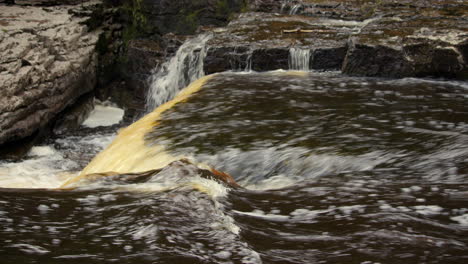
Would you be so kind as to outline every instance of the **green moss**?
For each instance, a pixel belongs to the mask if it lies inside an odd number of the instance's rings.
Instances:
[[[106,33],[101,33],[103,34],[99,35],[99,38],[96,44],[95,48],[99,55],[100,54],[104,54],[108,52],[109,39],[108,38]]]
[[[249,4],[247,0],[244,0],[242,3],[242,5],[240,11],[241,13],[245,13],[250,11]]]
[[[121,9],[125,17],[128,17],[128,20],[124,27],[123,32],[122,39],[123,37],[124,46],[127,47],[130,40],[134,39],[145,34],[148,30],[147,19],[143,12],[142,5],[142,0],[128,0]]]
[[[175,29],[176,32],[180,34],[194,34],[196,31],[200,23],[199,22],[199,13],[203,11],[203,9],[197,10],[191,12],[185,9],[181,10],[177,18],[178,18],[177,25]]]
[[[222,17],[226,17],[226,18],[230,16],[231,11],[230,10],[229,5],[227,0],[219,0],[216,5],[216,15]]]
[[[88,31],[92,31],[98,28],[103,24],[105,18],[104,11],[104,7],[101,5],[99,5],[95,8],[93,8],[91,15],[88,19],[83,22],[82,23],[86,25],[88,27]]]

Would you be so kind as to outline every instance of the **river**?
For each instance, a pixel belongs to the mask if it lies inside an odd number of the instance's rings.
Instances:
[[[158,149],[148,155],[190,159],[195,164],[204,164],[230,174],[242,188],[230,188],[216,181],[200,177],[193,166],[169,166],[148,176],[131,179],[107,177],[79,182],[70,189],[56,189],[85,166],[92,157],[113,140],[118,127],[89,129],[82,133],[54,139],[33,149],[25,160],[18,162],[0,161],[0,263],[355,263],[468,263],[468,84],[464,82],[409,78],[396,80],[390,79],[348,77],[334,72],[276,71],[263,73],[249,72],[227,72],[211,76],[197,91],[161,113],[158,123],[144,133],[144,149]],[[139,153],[129,151],[119,154],[131,158]]]

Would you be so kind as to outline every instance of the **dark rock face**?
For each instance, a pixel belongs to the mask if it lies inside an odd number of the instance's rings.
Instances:
[[[348,52],[342,70],[345,74],[363,76],[402,77],[410,76],[419,77],[427,76],[453,78],[461,77],[466,69],[467,65],[463,58],[463,44],[467,37],[468,21],[458,19],[415,17],[409,18],[385,18],[374,21],[365,26],[359,34],[351,38]]]
[[[36,7],[2,6],[2,13],[0,19],[5,30],[0,31],[0,144],[29,137],[49,124],[61,112],[67,107],[73,104],[82,95],[88,93],[94,89],[96,82],[96,73],[97,57],[94,51],[98,33],[88,33],[86,27],[80,23],[86,19],[72,16],[69,11],[74,7],[53,7],[46,10]]]
[[[336,70],[340,69],[344,60],[347,50],[347,46],[341,46],[343,47],[330,48],[326,48],[320,49],[322,48],[315,49],[312,55],[311,63],[310,68],[316,70]]]
[[[85,2],[89,2],[91,0],[4,0],[3,2],[20,5],[31,6],[47,6],[66,5],[73,5],[80,4]],[[0,3],[2,2],[1,0]]]
[[[233,13],[241,11],[242,7],[247,6],[247,1],[243,0],[200,0],[196,1],[188,0],[143,0],[142,7],[143,14],[147,17],[149,26],[157,29],[162,35],[171,32],[181,34],[188,34],[195,33],[198,26],[205,25],[212,25],[221,26],[227,24],[229,16]]]
[[[56,135],[62,135],[78,129],[79,127],[86,119],[94,109],[94,93],[89,93],[79,98],[71,107],[69,107],[62,112],[55,122],[53,129],[53,133]]]
[[[271,49],[258,49],[253,51],[252,56],[252,70],[257,71],[269,71],[279,69],[288,69],[289,49],[285,48],[273,48]]]
[[[204,62],[204,69],[206,74],[228,70],[244,70],[248,68],[257,71],[264,71],[280,69],[289,69],[288,61],[290,56],[290,48],[308,49],[311,51],[310,68],[318,70],[336,70],[340,69],[346,53],[348,37],[360,27],[350,24],[337,23],[330,26],[328,21],[310,17],[306,17],[259,13],[244,13],[237,19],[233,21],[224,29],[215,30],[213,38],[207,44],[209,49]]]
[[[287,2],[286,1],[268,0],[252,0],[254,1],[250,1],[250,5],[249,6],[251,11],[270,13],[276,13],[281,12],[284,7],[290,8]]]
[[[408,76],[409,74],[410,67],[404,56],[404,51],[384,46],[367,46],[355,42],[353,38],[350,42],[350,49],[344,62],[343,71],[349,75],[368,76],[378,76],[395,77],[399,78]]]
[[[125,64],[124,78],[126,84],[126,88],[121,87],[112,92],[112,100],[116,102],[119,106],[124,107],[126,111],[126,115],[132,115],[144,111],[145,105],[145,97],[147,93],[148,85],[148,80],[152,73],[158,66],[164,62],[165,56],[165,52],[161,47],[159,42],[146,39],[140,40],[133,40],[129,42],[127,49],[127,60]]]

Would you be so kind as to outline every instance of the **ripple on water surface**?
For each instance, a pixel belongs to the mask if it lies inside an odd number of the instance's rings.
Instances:
[[[189,172],[164,170],[141,182],[122,182],[103,180],[73,191],[0,190],[0,254],[6,263],[30,262],[43,263],[81,262],[178,263],[468,263],[468,257],[468,145],[468,87],[467,83],[412,79],[393,80],[344,77],[333,73],[272,72],[243,74],[227,73],[216,75],[197,93],[164,113],[161,122],[146,137],[147,146],[163,143],[171,154],[186,156],[231,174],[245,189],[233,190]],[[47,158],[53,164],[50,175],[60,170],[60,164],[74,162],[55,150],[46,147],[33,150],[28,159],[33,164]],[[3,163],[0,170],[12,169]]]

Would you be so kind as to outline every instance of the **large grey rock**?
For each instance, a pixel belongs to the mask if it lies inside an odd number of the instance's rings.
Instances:
[[[71,6],[52,7],[45,9],[37,7],[1,6],[0,19],[2,26],[0,33],[0,144],[28,137],[45,126],[57,116],[60,112],[73,103],[82,95],[89,92],[94,88],[96,81],[96,68],[97,58],[95,52],[95,45],[98,38],[98,32],[89,33],[86,26],[80,23],[87,19],[75,17],[70,14]]]

